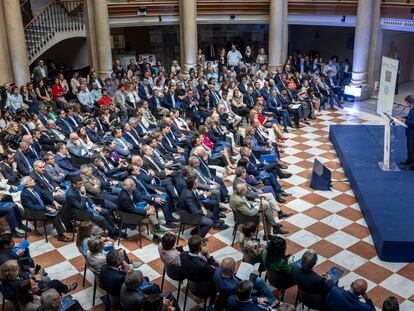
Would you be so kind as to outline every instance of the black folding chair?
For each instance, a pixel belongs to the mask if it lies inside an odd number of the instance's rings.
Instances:
[[[239,212],[232,209],[233,214],[234,218],[235,225],[234,226],[232,243],[231,246],[233,246],[236,237],[238,226],[249,222],[254,222],[258,224],[260,223],[260,216],[258,215],[251,216],[243,214]]]
[[[197,226],[198,232],[200,229],[201,222],[202,220],[202,216],[200,215],[196,215],[182,211],[179,210],[177,213],[178,213],[180,220],[180,224],[177,241],[177,245],[178,245],[180,238],[181,233],[183,233],[186,225],[193,226]]]

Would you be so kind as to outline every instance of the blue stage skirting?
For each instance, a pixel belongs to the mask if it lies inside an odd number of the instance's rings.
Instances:
[[[384,172],[378,167],[378,162],[382,161],[383,153],[384,126],[374,125],[370,126],[360,125],[332,125],[330,129],[330,137],[361,208],[363,214],[372,236],[378,256],[381,260],[395,262],[414,262],[414,171],[404,170],[397,172]],[[392,131],[392,160],[398,163],[406,159],[406,139],[404,129],[396,126]]]

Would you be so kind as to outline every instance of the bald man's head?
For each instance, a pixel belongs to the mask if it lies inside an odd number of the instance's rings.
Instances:
[[[358,279],[352,283],[351,286],[351,290],[354,294],[358,295],[358,296],[363,294],[366,293],[367,289],[367,282],[363,279]]]
[[[235,270],[235,260],[232,258],[229,257],[222,260],[221,265],[222,274],[226,276],[231,276],[234,274]]]

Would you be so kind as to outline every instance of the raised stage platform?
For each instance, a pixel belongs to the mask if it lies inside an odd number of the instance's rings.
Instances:
[[[331,125],[329,136],[337,153],[357,199],[372,236],[378,256],[381,260],[396,262],[414,262],[414,171],[404,170],[397,172],[383,172],[378,165],[383,156],[383,143],[384,127],[379,125]],[[392,145],[392,160],[398,163],[406,158],[406,139],[403,127],[395,127],[392,131],[394,138]]]

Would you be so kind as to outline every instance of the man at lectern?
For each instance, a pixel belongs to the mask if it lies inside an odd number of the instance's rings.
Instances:
[[[405,100],[406,104],[410,107],[409,114],[405,117],[397,117],[400,121],[404,122],[407,126],[406,130],[407,142],[407,148],[408,154],[407,159],[403,162],[401,162],[401,164],[406,165],[408,170],[414,170],[414,95],[410,95],[405,98]]]

